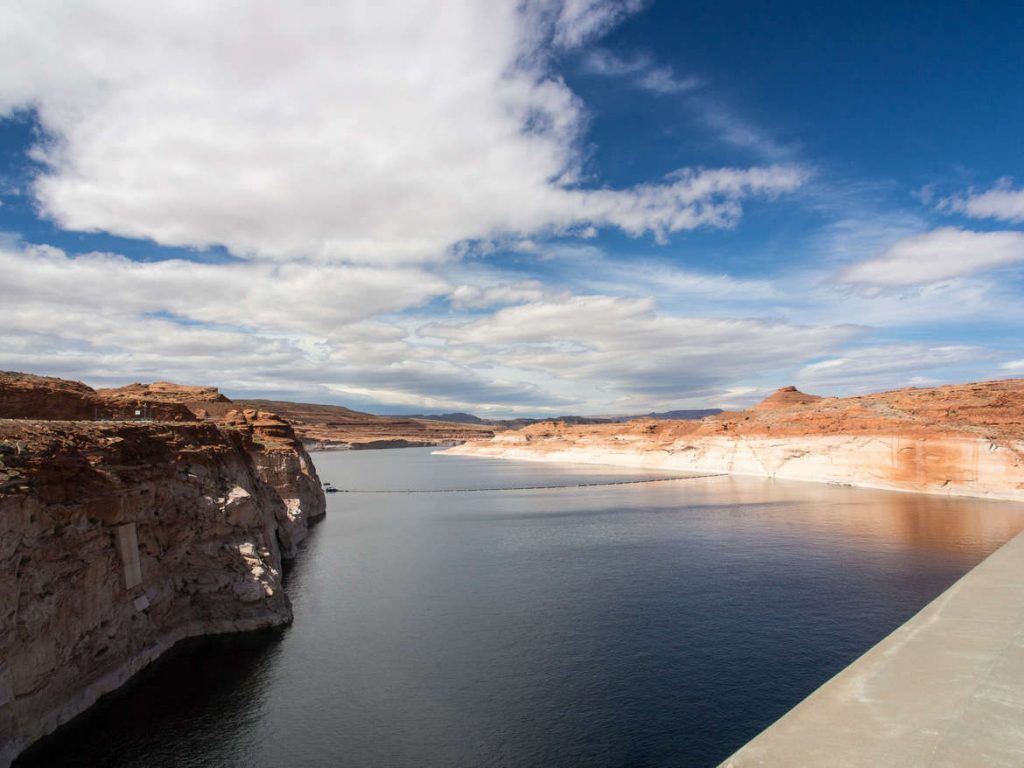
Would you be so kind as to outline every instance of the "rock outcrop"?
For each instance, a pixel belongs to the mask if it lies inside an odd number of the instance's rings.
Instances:
[[[204,416],[197,406],[208,403],[224,403],[231,402],[214,387],[189,386],[165,382],[157,382],[150,384],[136,383],[117,388],[102,388],[95,391],[102,405],[101,417],[114,420],[142,417],[160,421],[192,421]]]
[[[851,398],[817,398],[787,386],[747,412],[727,412],[695,422],[638,420],[621,424],[570,426],[548,422],[448,449],[447,453],[533,460],[613,464],[662,469],[743,474],[940,494],[1024,500],[1024,380],[1016,379],[923,389],[909,389]]]
[[[311,520],[323,515],[326,502],[312,463],[288,423],[270,413],[236,413],[223,426],[211,422],[43,420],[39,413],[86,418],[80,404],[100,395],[71,381],[18,379],[8,390],[7,378],[0,380],[0,415],[31,411],[33,419],[0,418],[0,765],[5,765],[23,748],[89,707],[99,696],[116,688],[180,640],[194,636],[271,627],[291,621],[291,607],[282,588],[282,559],[293,555]],[[68,392],[66,404],[55,392]]]
[[[309,456],[289,423],[272,413],[250,409],[230,411],[223,419],[224,427],[244,432],[253,447],[250,454],[261,480],[274,488],[283,503],[283,513],[278,516],[278,535],[285,557],[293,557],[297,546],[306,536],[310,522],[322,517],[326,508],[325,494],[320,480]]]
[[[0,372],[0,418],[39,418],[73,420],[93,420],[101,404],[96,392],[82,383],[55,378],[15,372]]]

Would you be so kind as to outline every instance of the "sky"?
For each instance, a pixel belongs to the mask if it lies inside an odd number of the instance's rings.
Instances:
[[[83,380],[96,387],[155,380],[217,385],[229,395],[336,403],[381,413],[468,411],[487,416],[641,413],[678,408],[743,408],[784,384],[827,396],[1024,375],[1024,4],[1017,2],[684,3],[667,0],[375,0],[363,2],[0,0],[0,368]]]

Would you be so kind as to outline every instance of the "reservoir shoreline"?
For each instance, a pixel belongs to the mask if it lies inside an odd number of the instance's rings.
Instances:
[[[442,453],[523,460],[605,464],[664,470],[723,473],[838,484],[950,496],[1024,501],[1024,380],[1010,379],[921,389],[912,388],[856,397],[822,398],[786,386],[746,411],[726,412],[696,421],[637,420],[624,423],[582,425],[548,422],[455,446]]]
[[[1005,448],[980,440],[945,441],[941,446],[923,440],[909,440],[896,434],[866,438],[742,439],[709,439],[682,447],[577,445],[555,438],[547,442],[518,442],[515,435],[503,435],[488,441],[471,441],[435,452],[444,455],[505,459],[518,461],[615,466],[639,469],[761,477],[930,495],[1024,502],[1024,470],[1020,465],[1020,446]],[[929,477],[923,472],[905,473],[900,465],[906,450],[925,457],[941,451],[962,456],[975,465],[970,481],[954,482],[943,476]]]

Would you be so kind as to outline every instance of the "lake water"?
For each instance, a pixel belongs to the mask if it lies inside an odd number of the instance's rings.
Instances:
[[[332,768],[336,766],[407,767],[714,766],[908,618],[1024,526],[1021,505],[940,498],[749,478],[714,477],[642,484],[444,493],[367,492],[592,484],[672,477],[671,473],[436,456],[428,449],[314,453],[321,479],[358,492],[329,494],[329,517],[312,531],[286,581],[296,614],[293,627],[256,636],[195,644],[168,657],[15,764],[27,766]]]

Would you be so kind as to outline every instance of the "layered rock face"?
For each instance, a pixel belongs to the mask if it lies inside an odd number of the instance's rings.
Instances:
[[[310,520],[323,515],[326,503],[312,463],[286,422],[269,414],[253,412],[233,415],[224,426],[211,423],[85,421],[0,419],[0,765],[5,765],[26,746],[84,710],[100,696],[118,686],[181,639],[192,636],[257,629],[287,623],[292,613],[281,583],[282,559],[294,554]],[[72,405],[57,405],[56,414],[72,413]],[[92,390],[70,388],[88,400]],[[12,401],[0,384],[0,402]],[[32,402],[50,402],[48,393]]]
[[[623,424],[569,426],[548,422],[450,449],[447,453],[535,460],[614,464],[652,468],[743,474],[941,494],[1024,500],[1024,379],[921,389],[910,389],[852,398],[818,398],[786,387],[749,411],[718,414],[698,422],[637,420]]]
[[[260,478],[274,488],[283,503],[283,513],[278,517],[279,526],[278,535],[285,557],[294,557],[296,547],[307,535],[309,523],[323,516],[326,510],[325,494],[320,480],[309,456],[289,423],[274,414],[252,409],[230,411],[222,421],[226,428],[238,430],[247,436],[254,447],[250,452]]]

